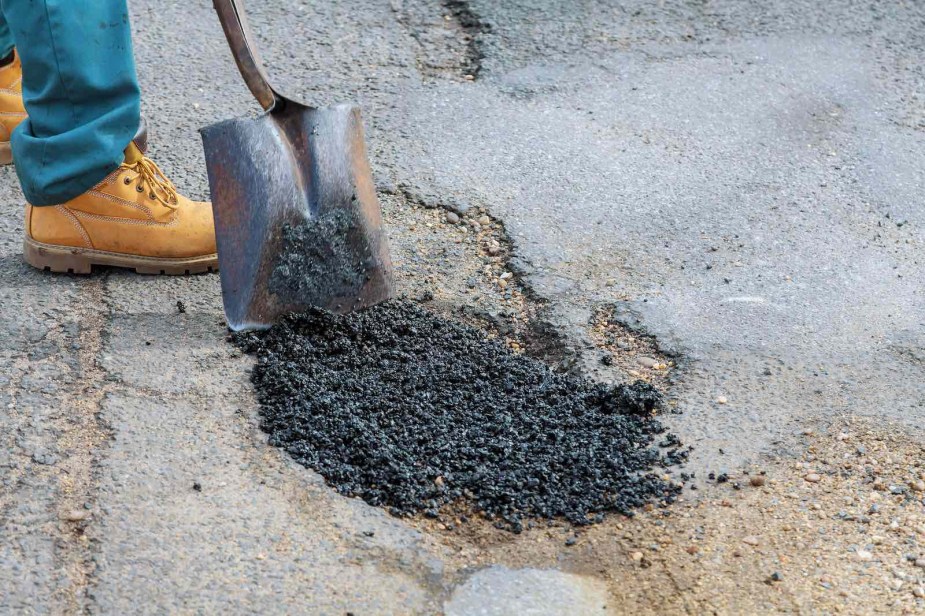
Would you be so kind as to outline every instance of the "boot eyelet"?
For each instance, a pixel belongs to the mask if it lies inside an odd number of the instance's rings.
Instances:
[[[140,193],[144,192],[144,191],[143,187],[139,185],[139,186],[136,187],[136,191]]]
[[[124,179],[124,183],[125,185],[129,185],[130,184],[132,180],[128,177],[125,177]]]
[[[154,199],[156,199],[156,197],[155,193],[151,192],[153,193],[149,193],[149,198],[153,200]]]

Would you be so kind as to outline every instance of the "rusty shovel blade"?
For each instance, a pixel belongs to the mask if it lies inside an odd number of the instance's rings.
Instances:
[[[270,327],[282,315],[316,306],[340,314],[382,302],[392,295],[392,269],[379,206],[366,155],[360,110],[351,104],[315,109],[285,98],[270,87],[254,49],[250,45],[246,21],[239,0],[213,0],[242,75],[266,112],[261,117],[227,120],[201,129],[212,197],[224,308],[230,328],[237,330]]]

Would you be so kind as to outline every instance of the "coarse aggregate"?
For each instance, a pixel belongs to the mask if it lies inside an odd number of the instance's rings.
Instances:
[[[555,372],[543,362],[513,352],[481,330],[442,318],[407,300],[396,300],[341,317],[319,310],[288,317],[269,330],[232,335],[233,342],[258,358],[252,377],[261,407],[262,425],[272,444],[284,448],[300,463],[320,473],[341,494],[359,497],[396,515],[438,517],[446,505],[460,505],[516,532],[531,518],[562,518],[579,525],[600,521],[606,512],[630,513],[649,502],[671,502],[679,489],[656,472],[654,468],[676,462],[684,455],[676,448],[660,450],[654,439],[665,431],[655,416],[661,400],[657,390],[642,382],[614,387]]]
[[[358,297],[368,278],[367,273],[381,266],[369,244],[381,241],[377,234],[372,238],[366,233],[356,212],[346,208],[339,208],[316,217],[293,224],[284,224],[281,229],[281,240],[269,281],[269,290],[285,301],[297,301],[326,306],[334,297]]]

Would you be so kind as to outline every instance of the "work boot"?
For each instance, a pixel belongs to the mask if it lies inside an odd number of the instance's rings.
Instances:
[[[63,204],[43,207],[26,206],[24,259],[35,267],[56,272],[90,273],[93,265],[124,267],[146,274],[185,274],[218,270],[213,218],[210,203],[194,202],[180,195],[154,162],[144,156],[133,141],[126,150],[124,162],[91,190]]]
[[[22,65],[18,55],[14,50],[12,62],[0,67],[0,165],[7,165],[13,162],[10,140],[13,130],[27,117],[22,98]]]

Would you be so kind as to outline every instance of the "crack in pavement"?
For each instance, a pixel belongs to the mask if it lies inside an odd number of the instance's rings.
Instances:
[[[467,41],[465,63],[462,68],[466,71],[464,75],[477,79],[482,69],[482,62],[485,56],[481,43],[481,37],[491,31],[491,26],[473,9],[472,4],[469,0],[443,0],[443,5],[447,8],[457,24],[465,33]]]
[[[56,558],[59,568],[65,571],[70,583],[63,590],[62,601],[68,613],[93,613],[92,587],[96,568],[94,557],[97,544],[85,535],[86,527],[96,512],[94,507],[97,487],[97,465],[111,436],[111,430],[100,414],[102,400],[112,385],[106,382],[106,373],[100,364],[105,323],[112,310],[106,297],[108,276],[104,274],[83,287],[83,300],[77,306],[80,329],[77,345],[77,365],[80,377],[80,387],[64,399],[61,406],[68,415],[59,419],[62,430],[56,442],[62,459],[56,466],[59,476],[60,490],[56,505],[60,524],[61,540],[56,543]],[[97,306],[105,307],[102,311]]]
[[[398,22],[409,36],[415,41],[415,56],[418,70],[422,76],[429,77],[452,75],[470,81],[477,79],[481,71],[484,54],[482,47],[482,37],[491,31],[490,24],[482,20],[467,1],[453,0],[391,0],[390,7]]]
[[[96,464],[110,434],[98,412],[106,386],[99,364],[102,323],[105,317],[105,279],[101,278],[79,286],[75,292],[65,292],[75,298],[66,318],[45,322],[39,336],[30,336],[27,349],[9,365],[9,379],[4,396],[7,428],[3,448],[8,454],[0,465],[8,468],[0,483],[0,522],[5,540],[0,544],[0,563],[12,554],[13,571],[20,570],[19,576],[0,591],[0,606],[13,607],[26,588],[42,585],[44,600],[32,606],[43,605],[53,613],[86,614],[93,612],[89,589],[93,581],[95,545],[84,532],[93,519],[96,488]],[[37,319],[53,317],[59,306],[32,315]],[[49,287],[66,286],[70,278],[48,280]]]

